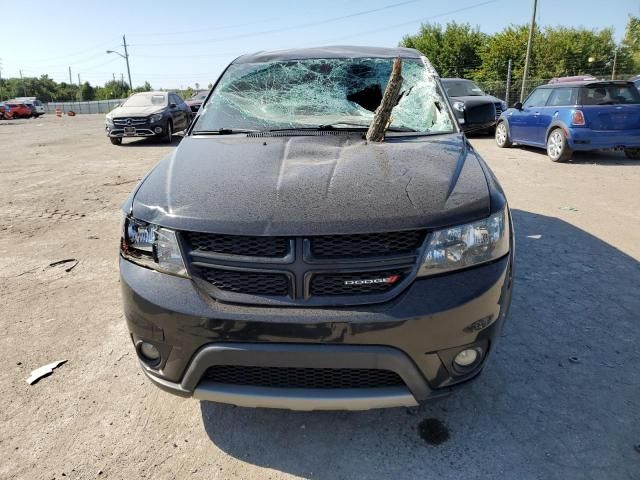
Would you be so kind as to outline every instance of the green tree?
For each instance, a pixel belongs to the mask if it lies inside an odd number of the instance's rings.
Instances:
[[[404,37],[400,44],[405,47],[414,48],[422,52],[431,62],[442,77],[470,77],[481,65],[480,52],[489,37],[480,31],[478,27],[473,28],[468,24],[458,24],[453,22],[447,24],[444,28],[438,24],[421,24],[420,31],[415,35],[408,35]]]
[[[142,86],[136,87],[134,90],[135,93],[140,92],[145,92],[152,91],[153,89],[151,85],[148,81],[145,81],[144,85]]]
[[[621,46],[621,51],[628,56],[629,64],[627,68],[631,69],[637,73],[640,71],[640,17],[630,15],[627,24],[625,34]]]
[[[84,101],[91,101],[95,99],[96,95],[94,87],[91,86],[88,82],[84,82],[81,87],[80,90],[80,98]]]

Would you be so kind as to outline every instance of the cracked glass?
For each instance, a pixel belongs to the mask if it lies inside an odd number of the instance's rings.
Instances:
[[[381,100],[392,69],[394,58],[332,58],[328,59],[307,59],[239,64],[233,64],[227,69],[201,113],[195,131],[215,131],[221,129],[239,129],[264,130],[294,128],[311,128],[330,125],[336,128],[368,127]],[[453,124],[436,80],[435,73],[429,64],[417,59],[403,59],[402,69],[403,83],[399,100],[393,110],[389,131],[408,131],[438,133],[454,132]]]

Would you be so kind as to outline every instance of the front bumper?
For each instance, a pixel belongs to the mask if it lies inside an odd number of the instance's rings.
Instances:
[[[245,406],[285,408],[300,410],[333,409],[361,409],[415,405],[420,401],[448,394],[453,387],[464,383],[480,373],[506,318],[511,296],[513,259],[512,254],[493,263],[446,275],[417,280],[395,299],[386,303],[336,308],[255,307],[217,302],[200,290],[191,280],[163,274],[120,260],[124,309],[134,344],[144,341],[154,343],[163,355],[159,365],[149,366],[140,356],[142,369],[157,386],[178,395]],[[206,379],[205,371],[213,365],[235,365],[308,368],[375,368],[393,371],[401,377],[405,386],[368,389],[290,389],[214,383]],[[479,346],[486,354],[476,368],[459,375],[452,366],[452,359],[463,346]]]
[[[640,148],[640,129],[630,130],[594,130],[587,128],[571,128],[568,140],[569,145],[572,150],[583,150],[585,151],[599,149],[611,149]]]
[[[149,137],[161,135],[165,134],[165,128],[159,124],[148,124],[137,126],[135,126],[135,133],[125,133],[124,127],[117,125],[113,125],[105,124],[105,132],[108,137],[119,137],[123,138],[130,137]],[[159,127],[160,131],[156,132]]]

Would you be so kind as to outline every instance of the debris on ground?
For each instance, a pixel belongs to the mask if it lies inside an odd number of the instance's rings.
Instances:
[[[70,259],[65,259],[50,263],[49,266],[52,267],[68,263],[74,262],[72,265],[65,269],[65,272],[69,272],[79,264],[78,260],[74,258],[68,258]]]
[[[562,206],[558,208],[562,210],[573,211],[580,211],[576,208],[571,206]]]
[[[580,363],[580,359],[576,356],[571,356],[568,358],[569,362],[570,362],[575,364]]]
[[[543,236],[539,234],[535,234],[537,235],[528,235],[527,238],[534,239],[538,240],[539,239]]]
[[[67,360],[60,360],[43,366],[36,369],[32,371],[30,377],[26,380],[30,385],[34,385],[36,383],[41,379],[52,374],[54,369],[55,369],[67,362]]]

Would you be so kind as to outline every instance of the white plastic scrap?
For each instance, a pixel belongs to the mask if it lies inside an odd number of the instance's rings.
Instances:
[[[67,360],[60,360],[43,366],[36,369],[32,371],[30,377],[26,381],[31,385],[37,383],[40,379],[45,377],[51,374],[55,368],[56,368],[67,362]]]

